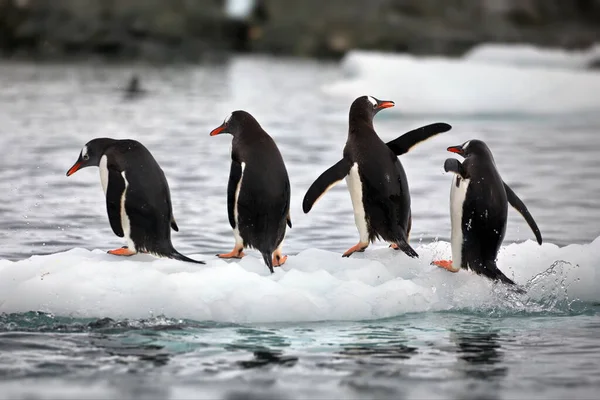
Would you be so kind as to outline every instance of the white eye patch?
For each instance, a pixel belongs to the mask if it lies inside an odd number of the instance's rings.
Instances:
[[[377,105],[377,101],[371,96],[367,96],[367,98],[369,101],[370,102],[371,102],[374,107]]]
[[[464,142],[466,143],[462,146],[464,152],[466,150],[470,143],[470,141],[466,141],[468,142]]]
[[[89,157],[88,154],[88,150],[87,145],[86,145],[82,148],[81,153],[82,158],[87,159]]]
[[[227,124],[231,118],[232,116],[232,114],[230,114],[225,118],[224,123],[225,124]]]

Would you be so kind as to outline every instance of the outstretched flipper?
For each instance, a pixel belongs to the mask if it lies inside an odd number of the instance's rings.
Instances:
[[[504,183],[505,190],[507,195],[508,203],[513,207],[522,215],[532,230],[536,237],[538,244],[542,245],[542,236],[540,231],[536,223],[527,208],[521,200],[508,185]]]
[[[458,175],[463,179],[467,179],[466,171],[465,170],[462,164],[459,160],[452,158],[447,158],[444,164],[444,168],[445,172],[452,172]]]
[[[398,156],[406,153],[415,145],[436,135],[451,130],[451,125],[444,123],[435,123],[433,124],[427,125],[408,132],[398,138],[387,143],[387,146]]]
[[[303,209],[304,213],[308,213],[319,198],[332,187],[347,176],[351,168],[351,164],[350,161],[344,158],[320,175],[313,183],[305,195],[303,202]]]
[[[121,222],[121,202],[123,194],[126,188],[124,179],[120,172],[114,169],[108,168],[108,182],[106,194],[106,199],[107,211],[111,227],[114,233],[119,237],[124,237],[124,233]],[[120,249],[116,249],[110,254],[115,254],[121,251]]]

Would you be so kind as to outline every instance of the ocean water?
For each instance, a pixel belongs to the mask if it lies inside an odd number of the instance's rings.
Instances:
[[[536,65],[511,65],[503,54],[501,65],[479,60],[400,60],[393,55],[372,57],[358,52],[339,63],[237,56],[221,64],[179,67],[0,64],[0,348],[0,398],[259,399],[346,398],[430,399],[595,398],[600,386],[600,277],[597,260],[600,255],[600,184],[597,180],[600,118],[599,75],[576,68]],[[454,128],[416,147],[402,158],[412,195],[413,227],[411,242],[421,257],[415,261],[378,243],[346,260],[340,254],[359,240],[345,183],[341,183],[324,195],[307,216],[301,210],[302,196],[318,174],[339,160],[346,139],[348,107],[353,97],[362,93],[396,101],[396,107],[377,114],[374,128],[388,141],[413,128],[435,122],[449,122]],[[233,238],[227,221],[226,200],[230,136],[209,137],[208,133],[236,108],[250,111],[277,142],[286,162],[292,185],[292,227],[283,247],[290,259],[271,276],[255,251],[240,261],[216,260],[215,253],[232,250]],[[465,271],[453,275],[429,265],[433,259],[450,256],[449,175],[442,170],[447,147],[475,138],[488,142],[503,178],[525,202],[541,230],[545,243],[540,247],[522,217],[511,209],[505,242],[498,259],[500,268],[528,291],[523,296]],[[126,259],[109,256],[104,251],[123,245],[109,227],[97,168],[89,168],[65,177],[83,145],[94,137],[132,138],[146,144],[166,173],[180,230],[172,236],[175,247],[183,253],[208,262],[200,266],[141,255]],[[138,73],[146,93],[133,100],[125,99],[121,90],[132,73]],[[444,85],[433,85],[449,72]]]

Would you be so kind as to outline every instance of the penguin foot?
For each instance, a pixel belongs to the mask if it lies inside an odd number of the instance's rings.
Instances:
[[[349,249],[344,253],[343,253],[342,257],[348,257],[352,254],[356,252],[364,252],[367,247],[368,247],[368,243],[363,243],[359,242],[354,246]]]
[[[436,260],[438,261],[433,261],[431,264],[447,270],[451,272],[455,273],[459,271],[459,268],[455,268],[453,265],[451,260]]]
[[[395,250],[399,250],[399,246],[397,244],[393,243],[391,244],[390,244],[389,248],[391,248]]]
[[[121,247],[121,248],[113,250],[110,250],[106,253],[119,256],[131,256],[137,254],[134,252],[129,250],[127,246],[126,246]]]
[[[220,258],[227,259],[233,259],[231,258],[239,259],[243,258],[245,255],[244,251],[243,253],[243,248],[235,248],[229,253],[218,254],[216,255]]]
[[[283,256],[279,253],[280,254],[276,253],[275,254],[273,258],[273,266],[276,267],[281,266],[286,262],[288,257],[287,255]]]

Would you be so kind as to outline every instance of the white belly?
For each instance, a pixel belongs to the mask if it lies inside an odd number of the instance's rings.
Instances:
[[[120,206],[121,227],[123,229],[125,240],[126,238],[128,247],[131,251],[136,252],[137,250],[130,236],[131,230],[130,221],[126,212],[125,204],[126,200],[126,195],[128,186],[128,182],[126,177],[124,170],[121,174],[123,178],[125,184],[125,188],[121,197]]]
[[[462,260],[462,253],[463,235],[462,228],[463,206],[470,180],[461,179],[458,175],[454,175],[451,188],[450,195],[451,232],[452,262],[453,265],[456,269],[461,268]],[[458,178],[460,181],[458,188],[456,184]]]
[[[246,163],[242,162],[241,167],[242,172],[236,188],[234,200],[234,211],[233,209],[234,215],[235,227],[233,230],[236,245],[242,246],[243,240],[240,235],[239,229],[238,214],[238,201],[243,179],[243,175],[245,168]]]
[[[362,183],[361,182],[358,169],[358,164],[354,163],[346,179],[347,184],[350,194],[354,211],[355,223],[358,229],[361,243],[369,243],[369,237],[365,212],[362,199],[363,199]]]
[[[99,166],[101,184],[105,194],[106,196],[108,184],[108,177],[107,160],[107,156],[103,155],[100,161]]]

